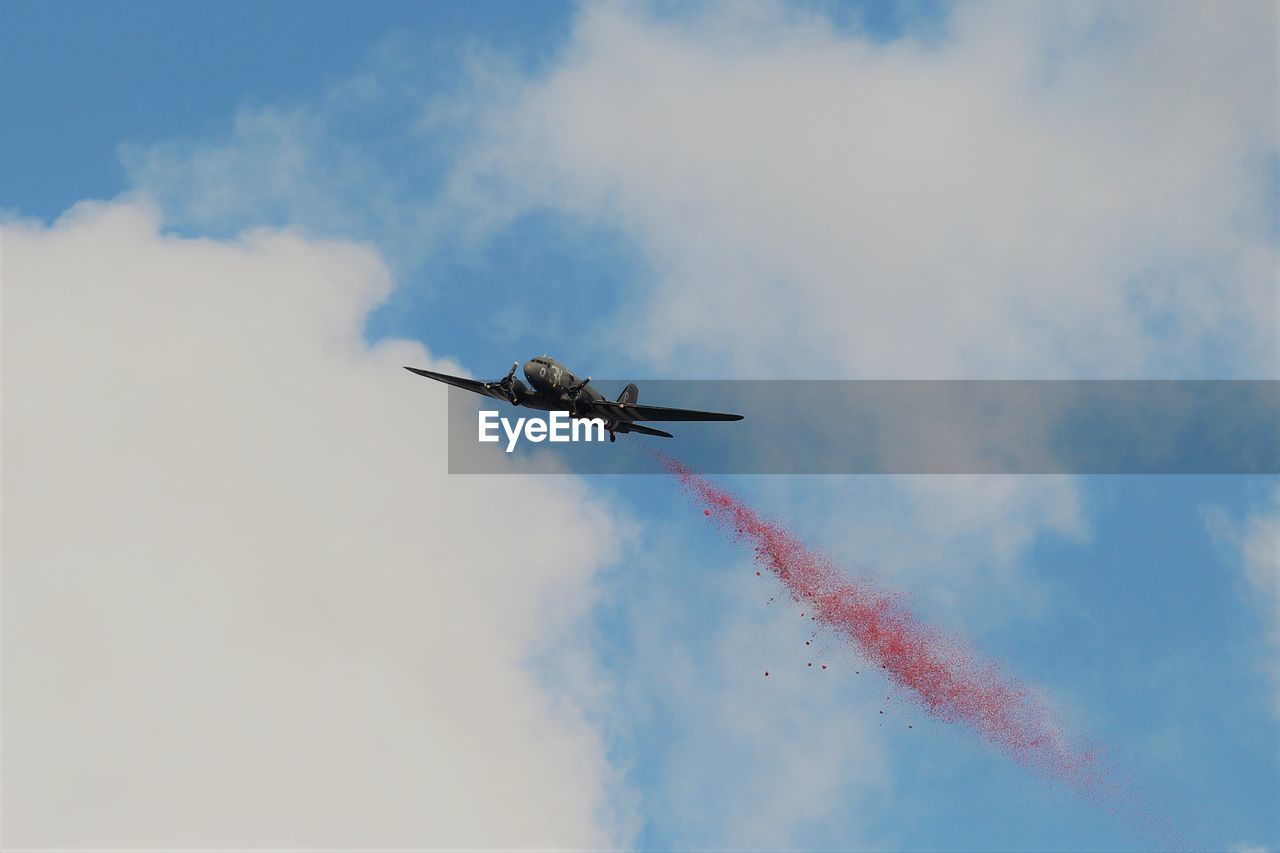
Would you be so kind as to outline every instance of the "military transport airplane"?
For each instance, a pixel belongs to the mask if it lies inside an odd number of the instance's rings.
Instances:
[[[581,380],[556,360],[544,355],[525,362],[523,370],[531,389],[514,376],[520,364],[514,363],[506,376],[500,380],[487,382],[464,378],[406,366],[413,373],[483,395],[506,401],[513,405],[548,411],[568,411],[571,417],[603,419],[611,441],[615,441],[617,433],[633,432],[673,439],[671,433],[641,425],[637,421],[742,421],[741,415],[637,404],[638,388],[634,383],[628,384],[616,401],[609,401],[598,391],[590,386],[591,376]]]

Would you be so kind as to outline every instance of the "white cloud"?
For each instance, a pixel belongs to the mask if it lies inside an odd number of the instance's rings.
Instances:
[[[1280,486],[1273,490],[1271,506],[1250,515],[1243,529],[1240,544],[1246,579],[1256,594],[1261,605],[1269,610],[1276,621],[1275,628],[1280,631]]]
[[[573,646],[576,620],[592,603],[592,572],[616,555],[624,526],[574,479],[445,477],[442,390],[405,373],[400,364],[432,364],[420,345],[391,340],[369,348],[360,335],[365,315],[390,289],[389,275],[368,247],[310,240],[296,232],[256,231],[226,242],[165,237],[145,205],[81,204],[51,227],[15,223],[4,227],[4,765],[6,846],[290,848],[608,846],[627,842],[626,820],[609,812],[612,772],[572,684],[545,684],[529,667],[570,673],[584,666]]]
[[[1266,502],[1242,519],[1233,519],[1220,507],[1206,508],[1205,522],[1208,529],[1218,540],[1231,548],[1239,562],[1247,596],[1257,609],[1263,620],[1265,635],[1263,659],[1274,687],[1273,702],[1275,713],[1280,716],[1280,486],[1274,486]]]
[[[453,186],[460,199],[556,208],[617,223],[638,240],[661,275],[618,319],[655,360],[748,376],[827,375],[898,377],[1276,375],[1276,250],[1269,228],[1269,163],[1276,149],[1275,6],[1261,3],[1219,8],[1203,4],[1066,6],[974,4],[958,7],[947,39],[928,47],[910,38],[884,45],[838,33],[819,19],[796,18],[767,5],[672,22],[654,20],[624,5],[586,9],[561,65],[492,112],[487,136]]]
[[[1268,849],[1263,846],[1247,842],[1243,842],[1233,846],[1230,853],[1269,853]]]
[[[828,523],[828,536],[863,565],[872,566],[927,604],[941,618],[975,630],[1041,616],[1046,596],[1035,574],[1022,564],[1022,556],[1038,537],[1057,536],[1080,542],[1089,535],[1077,482],[1071,477],[993,476],[901,477],[887,487],[881,484],[853,486],[862,499],[852,505],[865,507],[856,518],[833,516]]]
[[[426,88],[392,41],[372,58],[369,70],[303,104],[239,111],[226,135],[125,149],[130,180],[165,202],[167,218],[197,228],[227,228],[249,216],[371,236],[400,262],[421,263],[445,232],[451,244],[470,242],[531,210],[549,208],[617,228],[640,246],[657,275],[609,320],[656,366],[707,375],[898,377],[1105,377],[1270,376],[1280,374],[1273,167],[1279,142],[1273,3],[1235,3],[1229,13],[1204,3],[1078,4],[969,3],[951,11],[944,36],[880,43],[764,1],[662,19],[629,5],[588,6],[579,14],[571,40],[547,72],[528,76],[491,52],[459,51],[468,82],[448,94]],[[378,128],[395,144],[367,145],[365,112],[412,109],[419,119]],[[421,161],[380,151],[421,150]]]

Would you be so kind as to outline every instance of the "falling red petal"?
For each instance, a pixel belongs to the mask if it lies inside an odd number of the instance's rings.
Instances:
[[[814,619],[840,635],[859,656],[879,664],[907,698],[942,720],[966,724],[985,739],[1027,766],[1084,793],[1100,794],[1099,786],[1107,787],[1098,754],[1069,745],[1056,719],[1029,689],[1004,674],[997,664],[978,658],[965,643],[922,622],[905,606],[902,596],[881,588],[871,577],[849,578],[832,560],[808,546],[780,525],[766,519],[734,497],[670,458],[658,457],[667,470],[678,478],[683,487],[715,511],[715,520],[739,540],[753,544],[760,564],[778,576],[793,599],[810,607]]]

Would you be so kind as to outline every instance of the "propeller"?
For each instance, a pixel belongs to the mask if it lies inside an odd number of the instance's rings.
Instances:
[[[518,404],[518,399],[514,389],[515,381],[514,377],[518,367],[519,362],[513,362],[512,366],[507,375],[497,382],[486,383],[486,387],[495,387],[504,391],[512,404]]]
[[[572,406],[571,414],[578,415],[578,398],[582,391],[591,381],[591,377],[589,376],[583,380],[567,389],[568,398]]]

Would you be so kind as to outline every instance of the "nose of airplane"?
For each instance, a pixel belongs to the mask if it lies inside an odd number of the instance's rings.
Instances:
[[[538,387],[542,385],[545,380],[545,368],[531,360],[525,363],[523,367],[524,374],[531,385]],[[540,368],[543,372],[543,376],[538,375]]]

